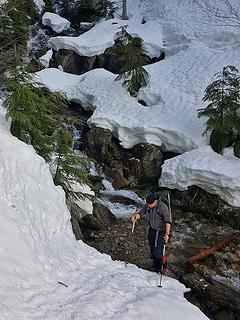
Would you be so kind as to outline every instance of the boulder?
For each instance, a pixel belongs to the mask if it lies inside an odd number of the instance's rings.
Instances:
[[[98,203],[94,203],[93,208],[93,214],[91,215],[87,215],[82,218],[80,223],[81,227],[81,228],[89,230],[96,230],[98,231],[107,229],[110,225],[116,221],[116,217],[112,214],[110,210],[104,206]]]
[[[92,69],[95,57],[89,57],[91,58],[80,56],[73,51],[71,50],[61,49],[57,51],[57,52],[53,50],[53,55],[52,60],[50,64],[50,66],[56,68],[60,65],[63,69],[64,72],[66,72],[78,75],[82,74]]]
[[[119,152],[117,143],[114,140],[111,131],[97,127],[93,127],[87,134],[87,154],[97,160],[105,162],[109,165],[113,159],[119,159],[120,157],[120,152]]]
[[[132,166],[132,172],[145,180],[156,180],[159,178],[160,174],[160,170],[163,159],[162,158],[162,153],[159,146],[157,146],[150,144],[146,143],[142,143],[137,145],[132,148],[133,158],[131,161],[133,165]],[[139,160],[140,164],[136,162]]]
[[[234,319],[234,316],[232,312],[228,310],[220,310],[216,315],[216,320],[230,320]]]
[[[239,158],[240,158],[240,139],[238,140],[234,143],[234,155]]]
[[[126,205],[134,205],[137,203],[134,200],[123,196],[119,196],[118,195],[110,197],[110,201],[112,202],[116,202]]]
[[[127,180],[129,179],[125,178],[123,170],[121,167],[121,165],[117,167],[112,167],[110,171],[111,179],[112,177],[113,181],[112,183],[114,187],[118,189],[119,188],[125,188],[130,187],[132,182],[133,182],[133,178],[132,180]]]
[[[33,58],[32,58],[27,67],[27,71],[31,73],[34,73],[44,69],[45,68],[35,57]]]
[[[91,188],[94,192],[98,194],[102,188],[102,181],[104,178],[100,176],[96,175],[89,175],[89,179],[91,182]]]

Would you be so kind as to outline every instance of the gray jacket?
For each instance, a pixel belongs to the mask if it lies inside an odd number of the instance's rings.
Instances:
[[[165,204],[160,200],[158,200],[157,206],[153,208],[149,208],[147,204],[145,204],[139,212],[140,216],[147,218],[148,223],[150,227],[156,230],[165,230],[165,227],[166,223],[172,223],[172,218],[168,208],[166,204]]]

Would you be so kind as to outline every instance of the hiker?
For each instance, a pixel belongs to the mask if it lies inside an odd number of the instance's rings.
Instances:
[[[171,225],[172,221],[171,214],[166,204],[162,202],[158,195],[153,193],[154,194],[149,194],[146,198],[146,203],[139,212],[134,214],[131,218],[132,223],[136,222],[142,217],[147,218],[148,226],[148,239],[151,257],[153,263],[150,270],[156,272],[160,272],[162,267],[162,256],[164,244],[168,242]]]

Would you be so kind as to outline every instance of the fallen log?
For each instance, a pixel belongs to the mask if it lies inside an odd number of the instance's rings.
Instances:
[[[239,305],[240,297],[240,291],[229,285],[220,282],[214,279],[207,277],[201,276],[196,272],[190,274],[186,274],[182,276],[182,281],[186,287],[190,287],[193,293],[206,302],[209,301],[213,302],[217,306],[223,308],[227,310],[230,310],[239,315],[240,311],[240,303]]]
[[[222,249],[234,240],[235,240],[238,235],[238,237],[240,236],[240,232],[237,231],[237,232],[232,233],[232,234],[223,240],[211,247],[200,251],[188,259],[187,262],[189,264],[193,264],[205,258],[206,258],[214,253],[218,250]]]

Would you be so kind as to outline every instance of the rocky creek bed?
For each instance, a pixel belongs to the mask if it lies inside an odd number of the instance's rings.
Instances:
[[[201,249],[205,249],[214,245],[236,231],[225,224],[213,223],[199,215],[188,212],[184,212],[176,208],[173,212],[174,221],[172,231],[171,240],[167,247],[167,251],[168,267],[166,275],[177,279],[186,285],[191,291],[186,294],[186,298],[191,302],[199,307],[210,319],[217,320],[240,319],[240,248],[239,233],[227,246],[205,259],[193,264],[190,268],[186,261]],[[135,264],[140,268],[148,270],[151,264],[146,236],[146,224],[143,220],[137,224],[132,234],[132,225],[129,219],[112,219],[102,230],[99,225],[97,229],[94,224],[89,228],[86,223],[82,225],[83,238],[85,242],[94,247],[100,252],[109,254],[113,260],[121,260],[127,267],[129,262]]]

